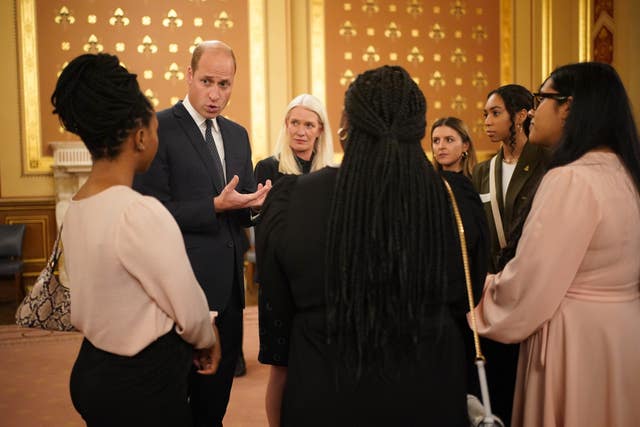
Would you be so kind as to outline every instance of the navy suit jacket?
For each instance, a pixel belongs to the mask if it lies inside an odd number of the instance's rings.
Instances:
[[[182,103],[178,102],[172,107],[157,113],[159,124],[158,132],[159,140],[158,152],[148,171],[135,177],[133,188],[142,193],[156,197],[173,215],[182,231],[188,256],[196,277],[204,291],[211,310],[223,311],[230,300],[233,286],[237,286],[241,297],[241,305],[244,306],[243,256],[249,245],[244,227],[251,225],[249,208],[215,214],[213,200],[223,189],[216,184],[214,160],[206,146],[200,130]],[[236,190],[242,193],[255,192],[256,186],[253,174],[250,143],[246,129],[220,115],[217,120],[224,143],[226,173],[227,181],[237,174],[240,180]]]

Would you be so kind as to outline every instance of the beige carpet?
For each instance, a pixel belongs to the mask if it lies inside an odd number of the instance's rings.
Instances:
[[[68,386],[69,374],[81,342],[81,336],[76,333],[52,332],[19,328],[12,325],[0,325],[0,427],[77,427],[84,426],[82,419],[75,411],[70,400]],[[224,421],[225,427],[259,427],[267,425],[264,407],[264,395],[269,368],[257,362],[258,347],[257,330],[257,310],[255,306],[245,309],[244,351],[247,364],[247,375],[234,380],[230,403]]]

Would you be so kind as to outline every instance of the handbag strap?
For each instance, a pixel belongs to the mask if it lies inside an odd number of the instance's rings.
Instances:
[[[470,310],[471,324],[473,332],[475,350],[476,360],[480,359],[484,361],[485,359],[480,347],[480,342],[477,330],[476,320],[474,310],[474,301],[467,248],[465,236],[464,227],[457,202],[454,194],[448,181],[443,178],[443,180],[451,201],[454,215],[458,232],[463,263],[469,308]]]
[[[62,254],[63,250],[61,238],[62,229],[62,225],[61,225],[56,238],[54,242],[51,254],[49,258],[48,263],[53,271],[58,263],[59,259]]]
[[[477,369],[480,388],[485,415],[482,424],[488,426],[495,425],[496,419],[493,415],[490,402],[489,391],[484,367],[486,360],[481,350],[474,309],[474,302],[469,263],[464,227],[457,202],[454,194],[448,181],[443,178],[444,184],[450,198],[458,232],[463,263],[470,315],[471,325],[473,333],[475,352],[475,362]],[[502,425],[501,421],[496,425]]]
[[[496,183],[496,175],[495,171],[496,155],[490,160],[490,172],[489,176],[490,196],[491,207],[499,243],[501,249],[506,247],[506,240],[504,232],[502,220],[497,200]]]

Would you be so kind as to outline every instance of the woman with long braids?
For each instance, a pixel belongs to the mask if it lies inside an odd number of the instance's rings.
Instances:
[[[64,218],[62,237],[66,266],[71,288],[71,323],[85,336],[70,377],[70,388],[73,404],[88,426],[191,426],[191,414],[187,398],[187,380],[192,364],[196,362],[201,374],[213,374],[217,368],[220,352],[205,296],[192,271],[179,228],[170,213],[154,198],[143,196],[131,189],[134,173],[147,170],[158,148],[156,115],[148,99],[140,90],[136,77],[121,66],[116,56],[105,54],[85,54],[74,59],[62,71],[51,99],[54,109],[65,129],[79,136],[91,154],[93,165],[88,179],[73,197]]]
[[[488,95],[484,110],[485,124],[485,132],[492,142],[500,142],[500,148],[497,154],[474,169],[472,179],[475,188],[480,194],[489,226],[491,247],[488,268],[490,273],[498,272],[514,255],[523,226],[539,183],[546,170],[548,153],[543,146],[531,144],[528,140],[530,120],[527,114],[532,107],[533,97],[530,91],[522,86],[514,84],[508,84],[491,91]],[[486,366],[493,410],[509,426],[514,393],[518,353],[518,344],[507,345],[483,339],[482,348],[489,361]],[[479,396],[479,385],[473,380],[471,392]]]
[[[435,171],[420,145],[426,129],[426,101],[420,89],[405,70],[396,66],[384,66],[360,74],[347,90],[340,138],[346,151],[340,168],[329,167],[309,175],[281,177],[265,202],[257,250],[261,277],[260,312],[260,362],[272,365],[266,399],[270,426],[311,426],[468,425],[466,406],[466,354],[465,341],[467,301],[461,257],[448,198],[441,176]],[[446,176],[453,186],[464,217],[475,282],[480,287],[486,272],[486,221],[478,196],[467,178],[451,172]]]
[[[553,148],[548,172],[544,175],[523,228],[516,255],[498,274],[488,276],[481,302],[475,309],[479,332],[502,342],[521,342],[512,426],[532,427],[635,426],[640,418],[640,406],[637,399],[627,397],[640,395],[640,256],[640,142],[628,95],[615,69],[605,63],[588,62],[562,66],[553,71],[540,87],[531,110],[531,142]]]

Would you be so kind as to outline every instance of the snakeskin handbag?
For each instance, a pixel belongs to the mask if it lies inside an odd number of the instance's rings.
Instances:
[[[45,267],[40,273],[30,292],[23,300],[18,307],[15,316],[17,325],[30,328],[37,328],[56,331],[71,331],[75,330],[70,321],[70,290],[59,282],[54,273],[62,252],[61,236],[62,226],[53,245],[53,250]]]

